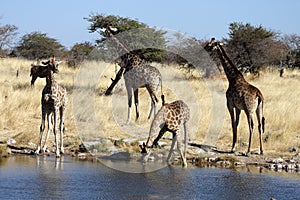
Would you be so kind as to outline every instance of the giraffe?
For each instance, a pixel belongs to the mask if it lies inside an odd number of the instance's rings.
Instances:
[[[170,164],[170,159],[172,155],[175,144],[177,140],[177,148],[180,154],[182,161],[182,166],[187,168],[186,156],[186,152],[188,136],[187,129],[187,123],[190,118],[190,111],[187,105],[181,100],[178,100],[168,104],[163,104],[162,108],[158,111],[153,120],[150,128],[149,135],[147,142],[140,146],[142,153],[146,153],[144,160],[145,162],[147,159],[147,155],[150,155],[150,149],[155,146],[157,146],[159,140],[163,135],[167,131],[171,132],[173,135],[171,147],[167,159],[167,163]],[[184,138],[182,138],[180,131],[180,125],[183,124],[184,130]],[[184,152],[182,152],[181,145],[183,139],[184,139]]]
[[[48,69],[47,65],[43,66],[45,65],[37,65],[31,64],[30,76],[32,77],[31,82],[31,86],[33,86],[35,82],[38,77],[42,78],[46,78],[46,77],[48,74]]]
[[[264,131],[265,119],[263,115],[263,106],[264,98],[260,90],[246,81],[241,73],[229,58],[225,51],[221,45],[221,43],[215,41],[215,38],[212,38],[210,42],[203,48],[212,55],[216,51],[218,57],[224,69],[226,76],[228,80],[229,84],[228,88],[226,92],[227,106],[231,119],[233,136],[232,147],[231,151],[234,152],[235,150],[235,144],[237,140],[237,127],[238,127],[241,110],[244,110],[245,114],[246,114],[249,128],[249,143],[247,153],[248,157],[250,153],[252,135],[253,131],[253,117],[254,113],[256,113],[258,124],[260,147],[260,153],[263,154],[262,134]]]
[[[121,55],[121,62],[120,67],[125,69],[124,74],[125,85],[126,87],[128,99],[128,111],[126,124],[128,124],[131,120],[132,93],[133,90],[134,96],[136,116],[136,121],[139,117],[138,103],[138,88],[146,88],[150,96],[151,100],[151,106],[149,114],[147,119],[150,119],[151,115],[156,113],[156,105],[158,101],[157,97],[160,86],[162,91],[162,78],[160,73],[158,69],[152,66],[147,65],[146,61],[141,58],[135,53],[130,51],[112,32],[116,30],[116,29],[109,26],[105,29],[103,29],[104,33],[107,37],[112,39],[116,45],[118,51]]]
[[[41,105],[42,103],[42,120],[40,128],[40,132],[38,144],[35,154],[39,154],[41,150],[41,146],[43,134],[45,127],[45,121],[47,115],[48,127],[44,145],[41,152],[45,152],[47,147],[46,144],[48,139],[52,124],[52,114],[54,117],[54,126],[53,130],[55,139],[56,149],[56,157],[60,157],[60,153],[64,153],[63,145],[64,123],[64,117],[68,99],[67,98],[67,94],[66,89],[59,85],[56,81],[54,74],[58,72],[58,66],[59,62],[55,61],[52,57],[51,60],[42,64],[46,64],[46,66],[40,66],[33,72],[32,77],[42,77],[46,74],[46,85],[42,92]],[[57,128],[58,118],[60,114],[60,143],[58,143]],[[60,149],[59,147],[60,144]]]

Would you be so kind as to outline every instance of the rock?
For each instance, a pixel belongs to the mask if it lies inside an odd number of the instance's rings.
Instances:
[[[116,160],[130,160],[130,153],[128,152],[120,152],[116,153],[106,157],[105,158]]]
[[[298,147],[294,146],[295,147],[292,147],[288,150],[291,152],[297,152],[298,151]]]
[[[293,164],[287,164],[286,166],[285,164],[285,169],[288,170],[294,170],[295,169],[295,165]]]
[[[276,169],[275,164],[269,164],[268,168],[271,170],[272,170]]]
[[[275,158],[277,159],[273,159],[272,162],[273,163],[278,164],[279,163],[283,163],[285,161],[281,158]]]
[[[126,144],[130,144],[137,141],[137,139],[133,138],[125,138],[127,139],[123,139],[123,142]]]
[[[85,159],[86,158],[86,154],[84,153],[80,153],[77,155],[79,159]]]
[[[276,170],[282,170],[284,165],[280,164],[276,164],[275,167]]]
[[[7,140],[7,144],[16,144],[16,141],[13,139],[11,138]]]
[[[230,161],[225,161],[227,160],[223,161],[218,161],[217,164],[221,166],[229,166],[231,164]]]
[[[216,157],[210,157],[209,159],[208,157],[208,162],[215,162],[219,159]]]
[[[153,156],[149,156],[148,159],[148,161],[154,161],[155,159],[155,157]]]

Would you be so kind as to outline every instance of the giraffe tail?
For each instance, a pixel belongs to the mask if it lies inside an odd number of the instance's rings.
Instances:
[[[160,78],[161,89],[161,93],[162,105],[163,107],[165,104],[165,97],[163,93],[162,79]]]

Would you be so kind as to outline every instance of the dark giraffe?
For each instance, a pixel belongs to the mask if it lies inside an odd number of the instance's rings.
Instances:
[[[249,129],[249,144],[247,152],[247,155],[249,155],[251,146],[251,142],[253,130],[253,117],[254,113],[256,113],[258,124],[260,147],[260,153],[263,154],[262,134],[264,131],[265,119],[263,115],[263,108],[264,98],[260,90],[246,81],[241,73],[229,58],[222,46],[218,41],[217,43],[213,37],[211,40],[204,48],[208,53],[216,52],[219,59],[224,69],[227,78],[229,83],[229,86],[226,92],[227,106],[229,112],[231,117],[232,129],[233,134],[232,151],[233,153],[235,150],[235,146],[237,139],[237,128],[239,123],[239,119],[241,110],[244,110],[247,117]]]

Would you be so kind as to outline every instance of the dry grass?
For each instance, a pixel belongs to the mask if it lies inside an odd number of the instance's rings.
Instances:
[[[71,146],[80,143],[78,135],[85,141],[90,141],[100,137],[117,138],[138,138],[143,141],[147,138],[150,122],[147,118],[150,107],[150,100],[146,89],[140,89],[140,118],[137,122],[133,121],[135,117],[134,109],[132,109],[132,123],[128,126],[124,126],[127,115],[127,96],[123,79],[118,84],[114,90],[112,96],[103,96],[105,90],[111,82],[110,78],[115,76],[114,66],[103,62],[85,62],[80,70],[71,69],[62,64],[56,81],[67,88],[69,95],[69,104],[65,121],[67,129],[66,134],[67,144]],[[167,103],[180,98],[191,107],[191,117],[189,129],[191,139],[198,143],[204,143],[218,146],[219,148],[229,150],[231,145],[232,135],[229,115],[225,105],[225,93],[227,86],[227,80],[223,76],[205,80],[201,79],[186,79],[185,73],[176,66],[165,66],[154,64],[162,72],[163,80],[163,89]],[[20,144],[37,143],[41,118],[41,108],[40,101],[42,90],[45,84],[45,79],[38,79],[34,88],[30,88],[30,78],[29,73],[31,61],[19,59],[0,59],[0,66],[0,141],[5,141],[9,138],[13,138]],[[300,73],[296,71],[287,71],[284,78],[279,78],[278,72],[265,72],[258,78],[253,79],[247,75],[246,79],[261,90],[265,98],[265,104],[266,132],[264,136],[268,135],[268,140],[264,145],[266,153],[271,152],[287,152],[291,146],[300,146],[300,108],[298,102],[300,94]],[[243,142],[248,142],[248,127],[244,113],[242,113],[238,133],[239,142],[238,149],[244,151],[247,146],[242,146]],[[257,128],[255,128],[252,149],[259,149]],[[78,94],[83,91],[80,101],[74,101],[74,94]],[[15,75],[18,69],[20,73],[18,79]],[[193,75],[199,76],[196,70]],[[50,139],[54,137],[51,134]]]

